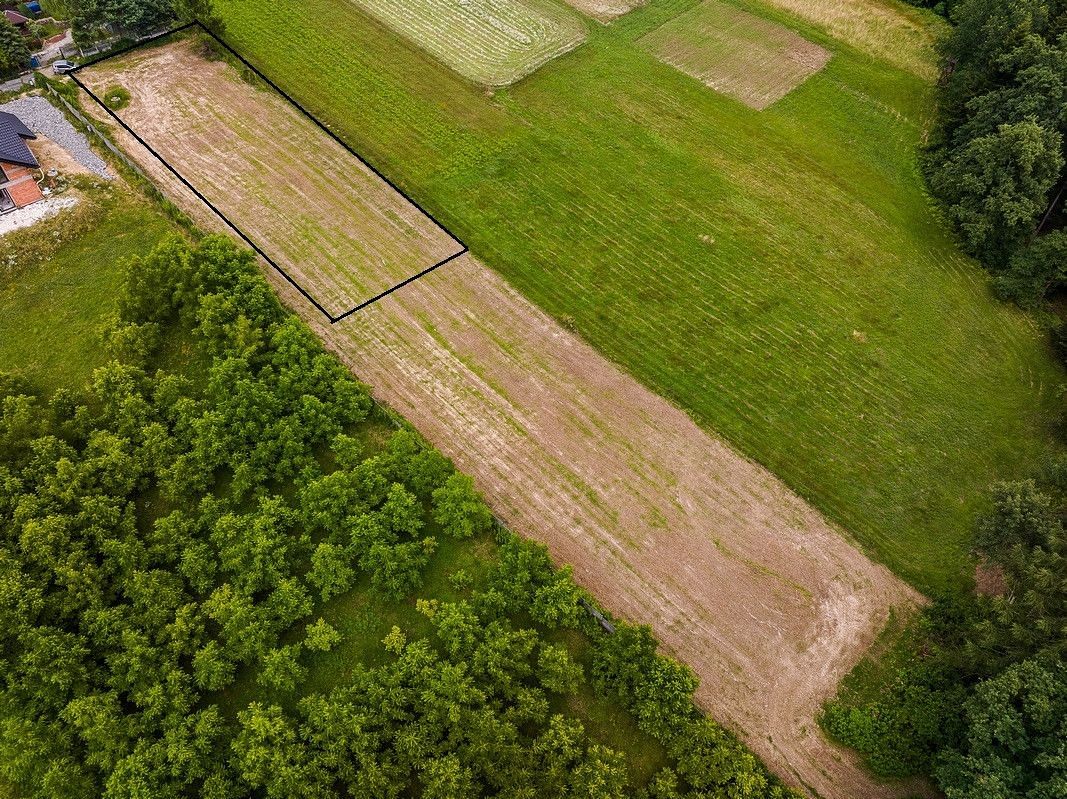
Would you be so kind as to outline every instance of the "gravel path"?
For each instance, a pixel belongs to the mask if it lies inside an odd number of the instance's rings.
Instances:
[[[42,97],[21,97],[0,105],[0,111],[8,112],[16,115],[33,131],[44,135],[67,151],[76,161],[101,178],[111,180],[113,177],[106,164],[91,148],[85,136],[74,128],[61,111]]]
[[[73,197],[64,197],[44,200],[0,216],[0,236],[18,229],[30,226],[41,220],[54,216],[62,210],[72,207],[79,201]]]

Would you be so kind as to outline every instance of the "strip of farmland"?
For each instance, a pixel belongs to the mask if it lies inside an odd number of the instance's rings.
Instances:
[[[554,58],[574,48],[585,39],[585,29],[580,19],[543,0],[391,0],[348,0],[360,9],[403,36],[468,79],[487,86],[503,86],[513,83]]]
[[[224,61],[201,59],[192,52],[200,45],[184,40],[88,68],[80,76],[99,96],[118,82],[137,97],[136,132],[223,214],[278,263],[333,316],[338,316],[461,250],[461,244],[272,89],[255,89]],[[200,64],[194,81],[182,69],[191,57]]]
[[[789,784],[809,787],[826,799],[874,799],[919,793],[914,785],[893,788],[877,784],[850,756],[824,740],[813,718],[887,620],[890,609],[916,602],[917,596],[885,568],[872,563],[771,474],[695,425],[684,413],[649,391],[525,300],[500,277],[469,255],[338,325],[326,326],[304,310],[325,341],[383,401],[398,410],[477,482],[495,510],[514,531],[548,544],[555,562],[573,564],[576,580],[619,616],[651,625],[666,649],[696,670],[701,682],[696,697],[706,711],[741,734],[748,745]]]
[[[893,797],[908,790],[878,785],[854,760],[821,737],[813,715],[880,630],[892,609],[916,602],[917,596],[885,568],[875,565],[776,478],[697,426],[683,413],[636,382],[515,292],[501,277],[468,255],[332,327],[272,271],[278,289],[382,400],[397,409],[476,480],[499,514],[516,532],[546,542],[557,562],[574,564],[576,578],[616,614],[652,625],[666,648],[693,667],[702,681],[697,697],[709,714],[736,729],[769,766],[794,785],[805,785],[826,797]],[[128,87],[132,96],[124,115],[137,130],[162,114],[173,115],[213,72],[231,68],[202,59],[193,47],[182,43],[112,61],[107,78]],[[269,94],[238,80],[209,78],[222,94],[214,94],[212,116],[251,113],[270,131],[286,118]],[[142,148],[123,137],[123,143],[177,203],[205,225],[219,227],[219,221]],[[310,245],[337,237],[351,218],[323,215],[305,232]],[[265,243],[274,247],[290,231],[274,206],[260,205]],[[192,160],[193,180],[228,163],[222,154],[217,164],[206,158]],[[259,161],[271,144],[260,136],[245,143]],[[180,157],[181,140],[163,137],[164,156]],[[332,273],[339,292],[350,291],[346,270]],[[150,69],[147,62],[164,59],[169,69]],[[276,172],[279,191],[287,178]]]

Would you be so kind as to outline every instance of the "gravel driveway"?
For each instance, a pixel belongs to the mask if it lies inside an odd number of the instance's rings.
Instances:
[[[14,114],[32,130],[43,135],[63,148],[80,164],[100,177],[109,180],[113,178],[106,164],[91,148],[85,136],[74,128],[62,112],[42,97],[19,97],[0,106],[0,110]]]

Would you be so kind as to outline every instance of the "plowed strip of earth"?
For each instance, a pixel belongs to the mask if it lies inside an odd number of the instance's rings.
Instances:
[[[697,701],[715,718],[731,727],[785,780],[831,799],[895,797],[916,792],[916,786],[885,786],[874,781],[850,755],[823,739],[814,720],[819,706],[877,635],[892,609],[912,607],[921,598],[886,569],[871,562],[836,529],[769,472],[739,454],[622,371],[519,295],[498,275],[468,254],[336,325],[330,325],[272,271],[268,271],[284,298],[314,326],[326,342],[382,400],[406,416],[423,434],[473,476],[501,518],[517,532],[547,543],[557,563],[573,563],[576,578],[616,615],[652,625],[665,649],[690,665],[702,680]],[[118,60],[111,75],[129,88],[133,99],[123,113],[135,129],[150,124],[162,105],[184,103],[185,91],[161,92],[155,80],[175,81],[142,68],[135,81],[125,80]],[[118,139],[177,203],[207,227],[221,224],[143,149],[121,134]],[[262,102],[261,112],[269,117],[269,96],[241,82],[228,82],[228,95],[216,98],[219,110]],[[187,47],[176,50],[183,79],[197,86],[204,72],[218,69]],[[339,234],[337,218],[324,216],[307,235],[327,240]],[[270,243],[275,235],[271,207],[263,206],[263,234]],[[181,164],[181,144],[166,138],[163,155]],[[197,169],[213,168],[198,158]]]
[[[462,249],[452,237],[363,164],[273,89],[250,85],[226,61],[199,58],[199,46],[190,40],[181,40],[87,68],[80,77],[101,98],[115,84],[130,90],[140,111],[133,129],[280,265],[332,315],[339,315]],[[190,60],[198,64],[195,81],[184,71]]]

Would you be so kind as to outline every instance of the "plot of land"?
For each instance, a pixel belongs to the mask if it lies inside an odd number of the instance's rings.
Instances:
[[[649,0],[565,0],[568,4],[582,12],[602,22],[606,23],[629,12],[634,9],[645,4]]]
[[[470,80],[489,86],[504,86],[516,81],[581,43],[585,36],[585,28],[580,19],[544,0],[348,0],[359,8],[402,35]]]
[[[271,271],[282,292],[380,398],[407,416],[425,435],[475,477],[499,513],[517,532],[547,542],[558,562],[574,564],[577,578],[612,610],[632,620],[652,624],[667,648],[694,668],[703,680],[698,699],[715,717],[739,730],[757,753],[790,783],[807,783],[826,797],[891,796],[895,791],[874,785],[859,766],[820,737],[813,719],[819,705],[878,632],[892,607],[910,604],[917,596],[883,567],[872,564],[834,528],[770,474],[694,424],[685,414],[648,390],[521,297],[502,278],[467,255],[338,324],[330,325]],[[125,113],[136,126],[177,113],[191,89],[175,82],[203,86],[200,76],[230,68],[201,60],[190,46],[166,48],[171,71],[145,69],[145,55],[117,58],[107,79],[138,87]],[[213,224],[219,224],[143,150],[131,149],[181,206]],[[348,221],[326,214],[305,230],[308,242],[333,240]],[[287,234],[286,222],[272,206],[263,205],[261,225],[269,243]],[[268,114],[271,94],[254,93],[250,112]],[[196,161],[205,172],[215,168],[209,161]]]
[[[933,79],[937,73],[934,46],[936,39],[937,19],[930,11],[924,15],[919,10],[891,0],[762,0],[765,4],[785,10],[824,29],[830,35],[859,49],[924,78]]]
[[[786,28],[715,0],[706,0],[702,4],[666,23],[642,39],[643,44],[663,61],[700,80],[710,87],[735,98],[756,109],[762,109],[782,98],[828,62],[831,53]]]
[[[138,52],[118,62],[108,61],[80,73],[87,86],[98,91],[117,84],[130,90],[131,104],[119,114],[157,152],[284,269],[334,317],[341,314],[463,249],[451,236],[273,90],[252,86],[224,61],[200,59],[194,51],[202,46],[189,38]],[[194,81],[184,69],[191,59],[199,65]]]

